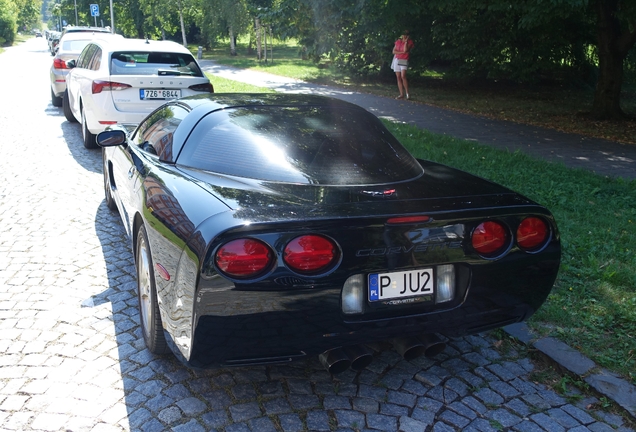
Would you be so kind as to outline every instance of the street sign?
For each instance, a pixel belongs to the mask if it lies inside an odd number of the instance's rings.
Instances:
[[[99,5],[97,4],[90,4],[90,6],[91,16],[96,17],[100,15],[99,12]]]

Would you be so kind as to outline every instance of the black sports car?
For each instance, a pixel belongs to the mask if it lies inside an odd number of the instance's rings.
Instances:
[[[132,242],[138,278],[141,323],[145,342],[154,354],[172,350],[186,365],[201,367],[278,363],[318,355],[331,372],[364,368],[373,357],[365,345],[388,340],[405,358],[438,353],[444,346],[442,338],[470,334],[525,320],[537,310],[550,292],[560,264],[560,240],[554,218],[546,208],[502,186],[446,166],[414,158],[374,115],[355,105],[319,96],[271,94],[213,94],[181,99],[163,105],[129,133],[124,127],[100,133],[98,141],[103,148],[105,196],[109,209],[118,209]]]

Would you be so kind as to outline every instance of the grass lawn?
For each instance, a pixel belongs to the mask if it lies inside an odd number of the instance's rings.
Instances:
[[[636,384],[636,253],[636,182],[605,178],[582,170],[569,169],[562,165],[534,159],[519,152],[513,153],[420,130],[412,126],[385,122],[391,130],[410,151],[418,157],[450,165],[505,185],[548,207],[554,214],[559,225],[563,249],[561,271],[549,299],[530,321],[530,325],[539,333],[556,337],[576,348],[602,366],[617,372]],[[534,111],[538,119],[557,115],[554,103],[549,103],[550,96],[545,89],[524,93],[519,89],[506,93],[488,93],[475,89],[465,89],[455,86],[444,88],[442,84],[425,89],[415,87],[412,92],[425,102],[510,119],[506,113],[509,107],[515,115],[531,116]],[[274,64],[258,63],[239,46],[240,55],[233,57],[223,53],[226,48],[218,48],[206,53],[207,57],[222,63],[244,68],[251,68],[307,80],[324,82],[333,79],[341,85],[347,85],[347,77],[330,75],[330,70],[295,58],[294,47],[287,47],[286,52],[293,58],[275,58],[280,49],[274,51]],[[251,86],[242,90],[243,83],[231,84],[214,76],[216,91],[261,91]],[[396,90],[386,83],[353,84],[382,94],[392,95]],[[574,93],[563,105],[576,117],[575,107],[583,96]],[[598,129],[611,136],[612,126],[601,124]],[[619,125],[620,133],[626,134],[631,126]],[[565,96],[568,92],[562,89],[559,96]],[[559,123],[568,124],[563,118]],[[562,130],[574,130],[563,126]]]

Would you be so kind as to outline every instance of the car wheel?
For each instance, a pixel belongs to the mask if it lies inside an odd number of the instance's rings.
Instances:
[[[138,294],[140,314],[141,327],[145,343],[149,351],[155,354],[162,354],[168,352],[168,348],[163,330],[158,303],[151,252],[145,227],[142,225],[138,232],[137,237],[136,258],[135,256],[137,274],[138,288]]]
[[[106,206],[111,210],[117,210],[117,207],[111,192],[110,173],[107,165],[106,154],[106,149],[102,148],[103,167],[104,187]]]
[[[51,102],[53,106],[57,107],[61,107],[63,103],[62,98],[63,97],[57,97],[51,88]]]
[[[82,133],[85,148],[90,149],[94,149],[98,147],[96,140],[96,135],[91,133],[88,129],[86,122],[85,112],[83,106],[81,109]]]
[[[66,119],[70,122],[75,123],[77,122],[77,120],[74,116],[70,108],[70,104],[67,90],[65,90],[65,91],[62,98],[62,103],[64,115]]]

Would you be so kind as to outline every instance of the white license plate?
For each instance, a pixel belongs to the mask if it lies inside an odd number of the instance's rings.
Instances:
[[[425,295],[433,295],[434,291],[433,268],[426,268],[417,270],[398,272],[370,274],[368,278],[369,288],[369,301],[373,302],[377,301],[410,297]]]
[[[140,100],[153,99],[173,99],[181,97],[181,90],[164,90],[144,89],[140,89]]]

